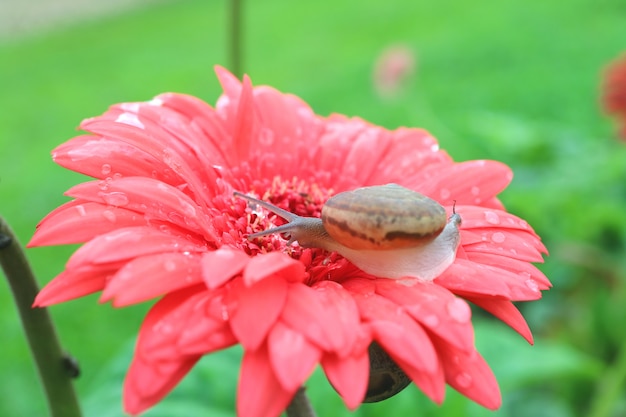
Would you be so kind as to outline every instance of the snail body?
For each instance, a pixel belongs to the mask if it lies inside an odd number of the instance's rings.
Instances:
[[[287,220],[287,224],[249,235],[251,239],[277,233],[288,235],[290,244],[296,241],[303,247],[317,247],[340,254],[366,273],[379,277],[397,279],[404,277],[414,277],[424,280],[432,280],[443,272],[454,260],[460,239],[459,228],[461,217],[455,212],[447,220],[445,209],[435,201],[421,194],[396,184],[365,187],[337,194],[329,199],[322,208],[321,218],[301,217],[261,200],[236,192],[236,195],[262,207]]]

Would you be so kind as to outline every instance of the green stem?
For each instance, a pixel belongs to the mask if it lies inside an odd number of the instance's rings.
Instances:
[[[287,417],[316,417],[316,414],[312,407],[308,398],[305,392],[305,387],[299,388],[286,410]]]
[[[7,278],[16,303],[23,327],[43,385],[47,399],[51,417],[80,417],[81,413],[77,398],[70,378],[77,373],[77,368],[73,366],[71,358],[63,353],[50,317],[47,310],[42,308],[32,308],[32,304],[39,288],[22,249],[16,237],[4,219],[0,216],[0,264]]]
[[[596,386],[596,393],[592,400],[588,417],[607,417],[611,416],[615,406],[623,394],[624,385],[626,382],[626,344],[622,344],[617,357],[613,364],[607,367],[605,373]]]
[[[230,0],[230,43],[229,47],[230,57],[230,69],[235,76],[241,78],[242,74],[242,65],[241,61],[242,53],[242,11],[241,0]]]

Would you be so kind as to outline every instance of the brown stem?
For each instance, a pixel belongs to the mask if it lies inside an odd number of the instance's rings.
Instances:
[[[298,390],[290,403],[287,408],[286,411],[288,417],[316,417],[316,414],[312,407],[308,398],[305,392],[305,388],[301,386]]]
[[[71,380],[72,374],[76,374],[78,368],[69,366],[72,362],[71,358],[62,351],[51,319],[46,309],[31,307],[38,290],[36,281],[19,242],[6,222],[0,216],[0,263],[9,283],[32,354],[36,363],[40,379],[45,391],[51,416],[56,417],[80,417],[81,413],[77,398]]]

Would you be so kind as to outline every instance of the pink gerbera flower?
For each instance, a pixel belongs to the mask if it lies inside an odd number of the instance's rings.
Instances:
[[[498,385],[486,362],[475,349],[469,301],[500,318],[532,343],[530,329],[512,302],[538,299],[551,282],[530,262],[541,262],[544,245],[526,222],[505,211],[496,196],[513,178],[510,169],[501,163],[483,160],[455,163],[425,130],[404,128],[390,131],[355,118],[336,115],[319,117],[300,99],[265,86],[253,88],[247,76],[242,83],[221,67],[216,70],[224,91],[214,108],[196,98],[180,94],[161,94],[150,102],[115,104],[104,115],[83,121],[81,128],[91,134],[76,137],[54,150],[53,157],[58,164],[97,179],[69,189],[66,194],[74,199],[49,214],[40,224],[29,246],[86,242],[67,262],[66,269],[45,287],[35,300],[35,306],[47,306],[102,290],[102,299],[120,307],[160,297],[141,325],[134,358],[124,385],[124,408],[132,414],[139,414],[166,396],[203,355],[240,343],[244,350],[236,407],[240,417],[277,417],[318,363],[349,408],[356,408],[366,396],[370,366],[368,348],[375,341],[426,395],[439,404],[443,401],[446,383],[481,405],[494,410],[502,403]],[[276,234],[249,240],[248,235],[285,223],[281,218],[234,195],[235,191],[256,197],[301,216],[318,217],[325,200],[337,193],[365,186],[396,183],[435,199],[452,215],[453,206],[462,219],[459,248],[451,253],[450,266],[435,277],[391,279],[369,275],[335,252],[292,244]]]
[[[626,140],[626,55],[623,55],[612,63],[605,71],[603,83],[603,94],[602,99],[605,110],[616,117],[619,127],[619,135]]]

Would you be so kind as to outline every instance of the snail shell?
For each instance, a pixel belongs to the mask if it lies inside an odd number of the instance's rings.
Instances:
[[[404,248],[420,245],[432,240],[444,229],[447,219],[445,209],[435,201],[421,194],[396,184],[390,184],[383,186],[365,187],[341,193],[330,198],[322,208],[321,217],[324,228],[333,239],[352,249],[380,249],[384,250]]]
[[[378,402],[389,398],[400,392],[410,384],[411,380],[383,349],[377,342],[372,342],[368,349],[370,365],[370,369],[368,385],[365,397],[363,401],[367,403]]]
[[[235,195],[267,209],[288,221],[287,224],[249,235],[248,239],[279,233],[289,235],[288,245],[296,241],[303,247],[316,247],[339,253],[365,272],[378,277],[397,279],[408,276],[430,281],[440,274],[454,261],[460,240],[459,229],[461,216],[454,212],[446,222],[446,210],[436,201],[394,183],[381,186],[365,187],[335,195],[328,200],[322,209],[321,219],[298,216],[264,201],[236,192]]]

